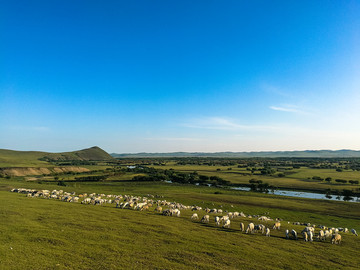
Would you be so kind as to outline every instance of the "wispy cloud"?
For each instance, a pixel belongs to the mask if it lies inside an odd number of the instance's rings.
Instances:
[[[286,112],[300,114],[310,114],[310,113],[306,111],[295,105],[283,105],[281,106],[270,106],[269,108],[273,110],[278,111]]]
[[[292,95],[283,89],[280,88],[266,83],[262,83],[264,84],[261,84],[261,89],[266,92],[280,96],[285,97],[292,97]]]
[[[160,137],[158,138],[145,138],[145,140],[160,141],[200,141],[203,139],[195,138],[191,138],[177,137],[179,138],[175,137]]]
[[[245,125],[237,123],[236,120],[228,118],[220,117],[205,117],[207,118],[202,118],[192,119],[187,122],[182,124],[182,126],[190,128],[204,129],[223,130],[256,130],[260,131],[267,130],[274,130],[278,128],[278,127],[273,126],[253,125]]]

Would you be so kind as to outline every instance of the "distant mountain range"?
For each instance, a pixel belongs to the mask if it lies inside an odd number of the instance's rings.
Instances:
[[[345,150],[316,150],[294,151],[275,151],[253,152],[215,152],[211,153],[199,152],[182,152],[160,153],[134,153],[136,154],[124,153],[122,154],[112,153],[111,156],[117,158],[137,158],[174,157],[205,157],[228,158],[249,158],[256,157],[271,158],[288,157],[311,158],[347,158],[349,157],[360,158],[360,151],[350,150],[343,149]]]

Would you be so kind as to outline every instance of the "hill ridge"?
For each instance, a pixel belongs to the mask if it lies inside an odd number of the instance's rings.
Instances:
[[[0,149],[0,167],[46,167],[52,165],[47,162],[58,161],[95,161],[110,160],[114,158],[98,146],[94,146],[89,148],[84,149],[70,152],[66,152],[54,153],[38,151],[22,151],[6,149]]]

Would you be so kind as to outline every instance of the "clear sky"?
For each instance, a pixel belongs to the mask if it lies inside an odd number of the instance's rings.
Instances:
[[[11,1],[0,1],[0,148],[20,150],[65,151],[75,150],[97,145],[109,152],[123,152],[224,151],[249,151],[327,149],[360,149],[360,1],[169,1],[127,1],[53,0]]]

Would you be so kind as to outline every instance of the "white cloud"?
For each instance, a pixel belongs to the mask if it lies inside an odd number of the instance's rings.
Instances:
[[[245,125],[237,123],[234,119],[227,118],[221,117],[208,117],[204,118],[200,118],[192,119],[181,125],[189,128],[204,129],[221,130],[238,131],[240,130],[245,131],[269,131],[281,129],[283,128],[278,126],[258,125]]]
[[[292,95],[286,91],[284,90],[269,84],[265,83],[264,83],[262,84],[261,85],[261,89],[262,89],[266,92],[280,96],[285,97],[292,97]]]
[[[286,112],[300,114],[310,114],[310,113],[304,110],[303,110],[299,107],[295,105],[283,105],[281,106],[270,106],[269,108],[273,110],[278,111]]]
[[[203,139],[195,138],[188,138],[184,137],[186,138],[169,137],[160,137],[158,138],[145,138],[145,140],[160,141],[203,141]]]

